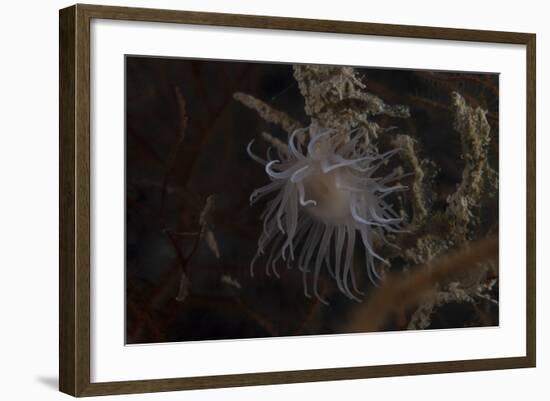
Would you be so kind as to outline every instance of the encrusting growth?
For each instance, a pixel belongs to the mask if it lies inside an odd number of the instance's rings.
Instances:
[[[399,153],[399,147],[380,153],[372,140],[386,130],[366,117],[370,115],[386,114],[395,117],[408,118],[408,109],[403,106],[388,106],[380,99],[364,90],[365,86],[351,67],[295,66],[295,76],[306,101],[306,112],[312,117],[308,128],[295,128],[298,124],[284,113],[270,108],[267,104],[248,95],[236,92],[235,99],[258,112],[265,121],[277,123],[290,135],[286,144],[266,133],[261,134],[275,149],[269,149],[266,160],[254,155],[249,144],[248,151],[252,158],[263,165],[271,183],[254,191],[251,197],[252,203],[265,196],[272,196],[262,216],[263,230],[259,240],[257,252],[251,264],[251,271],[260,258],[265,262],[265,269],[268,274],[272,271],[278,276],[277,265],[284,263],[288,268],[297,267],[302,273],[305,293],[308,297],[311,288],[314,296],[326,303],[319,293],[319,278],[324,267],[332,276],[339,290],[350,299],[359,300],[365,286],[358,283],[355,270],[355,243],[363,245],[367,277],[376,285],[384,276],[384,267],[390,263],[375,250],[380,243],[393,246],[386,236],[400,232],[403,218],[393,207],[390,200],[392,194],[406,190],[399,182],[404,176],[400,170],[382,173],[381,167],[386,165],[391,156]],[[333,112],[333,106],[337,109],[350,100],[361,106],[361,112],[347,106],[346,112]]]
[[[302,271],[306,296],[310,291],[324,303],[317,284],[324,269],[331,275],[338,290],[350,299],[360,300],[366,283],[358,282],[355,248],[362,247],[367,276],[374,285],[378,284],[394,260],[398,259],[403,274],[419,265],[428,266],[431,259],[476,238],[475,230],[479,222],[476,216],[483,188],[492,194],[497,189],[497,174],[490,166],[488,160],[490,129],[484,110],[470,107],[459,93],[452,93],[455,130],[460,134],[464,164],[462,179],[455,192],[446,197],[447,207],[443,210],[432,210],[430,200],[434,197],[429,184],[438,168],[430,159],[419,156],[418,140],[391,126],[382,126],[372,118],[383,114],[390,118],[410,118],[410,111],[406,106],[388,105],[380,98],[368,92],[362,78],[352,67],[295,65],[294,74],[305,102],[305,111],[311,120],[305,129],[286,114],[251,96],[240,93],[235,94],[235,99],[258,112],[264,120],[280,126],[288,133],[288,140],[283,141],[265,131],[260,135],[270,146],[265,159],[252,152],[252,141],[248,147],[249,156],[263,165],[270,183],[253,192],[252,203],[265,196],[267,203],[262,217],[263,227],[252,266],[265,262],[265,272],[278,275],[277,266],[281,264]],[[409,324],[409,328],[428,327],[433,308],[437,303],[488,297],[487,292],[495,282],[487,277],[488,267],[470,270],[469,277],[460,277],[439,285],[433,297],[420,303]]]

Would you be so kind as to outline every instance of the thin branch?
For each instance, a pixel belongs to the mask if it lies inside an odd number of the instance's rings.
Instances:
[[[247,107],[257,112],[261,118],[270,123],[276,124],[285,130],[289,134],[300,127],[300,124],[285,113],[275,109],[266,103],[253,97],[253,96],[240,92],[236,92],[232,97]]]
[[[367,303],[358,307],[351,319],[349,324],[345,331],[350,332],[369,332],[381,330],[391,316],[401,311],[419,301],[433,290],[436,285],[457,274],[467,272],[478,268],[481,263],[496,259],[498,255],[498,242],[495,238],[476,242],[466,249],[449,256],[441,256],[434,259],[432,263],[419,268],[407,278],[401,274],[388,277],[386,283],[377,289]]]

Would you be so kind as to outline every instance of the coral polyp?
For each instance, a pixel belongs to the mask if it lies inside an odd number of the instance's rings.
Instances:
[[[390,195],[407,188],[397,182],[404,176],[398,170],[385,174],[380,174],[381,168],[399,149],[378,153],[377,148],[365,146],[362,136],[354,132],[342,135],[333,129],[324,129],[312,125],[308,128],[294,130],[289,136],[286,148],[278,147],[275,159],[270,148],[265,160],[254,154],[251,149],[253,142],[248,145],[248,153],[256,161],[264,166],[265,171],[271,182],[253,192],[251,196],[251,204],[263,197],[271,196],[262,215],[263,230],[258,241],[257,252],[251,264],[251,273],[259,259],[265,260],[265,272],[279,275],[276,267],[280,264],[302,271],[305,296],[311,296],[310,287],[315,297],[326,303],[319,292],[319,280],[324,268],[332,276],[339,290],[349,298],[359,301],[365,287],[358,284],[354,258],[356,243],[361,243],[364,250],[366,273],[371,282],[376,284],[383,279],[383,266],[390,264],[376,252],[376,244],[384,243],[392,245],[386,237],[389,233],[401,231],[402,218],[394,209],[388,199]]]

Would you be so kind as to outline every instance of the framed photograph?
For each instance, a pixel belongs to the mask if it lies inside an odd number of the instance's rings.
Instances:
[[[85,396],[531,367],[535,367],[535,34],[85,5],[76,5],[60,11],[60,390],[74,396]]]

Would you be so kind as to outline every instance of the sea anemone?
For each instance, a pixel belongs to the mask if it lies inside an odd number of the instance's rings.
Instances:
[[[250,198],[252,204],[264,196],[271,195],[262,216],[263,230],[258,242],[257,251],[251,263],[251,274],[254,275],[254,264],[269,250],[265,267],[267,275],[272,271],[278,277],[277,267],[278,263],[286,263],[288,268],[297,268],[302,272],[305,296],[310,297],[308,286],[312,288],[314,296],[322,302],[327,303],[319,294],[319,278],[324,265],[335,281],[339,290],[349,298],[359,301],[364,292],[359,288],[354,267],[354,257],[357,232],[365,252],[366,273],[371,282],[376,285],[384,277],[383,265],[390,264],[375,251],[375,244],[385,243],[393,247],[386,237],[388,233],[400,232],[402,217],[395,212],[388,199],[390,195],[407,188],[395,182],[404,176],[397,170],[384,176],[376,176],[376,172],[400,149],[394,149],[380,154],[373,146],[367,146],[361,141],[363,137],[355,131],[343,136],[334,130],[311,126],[293,131],[289,136],[286,149],[276,149],[277,159],[272,158],[272,148],[267,151],[267,161],[251,152],[253,141],[249,143],[247,150],[251,158],[263,165],[271,183],[253,191]]]

